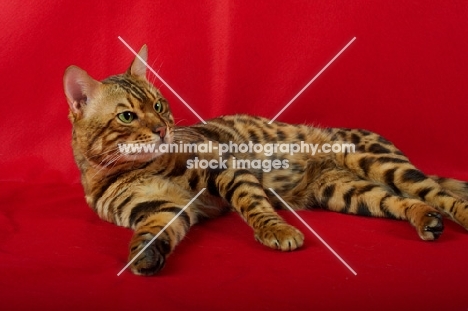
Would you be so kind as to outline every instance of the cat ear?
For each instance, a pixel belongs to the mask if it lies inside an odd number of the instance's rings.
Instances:
[[[146,64],[148,56],[148,50],[146,45],[143,45],[138,54],[133,61],[130,67],[127,71],[127,74],[143,78],[146,78],[146,72],[147,68]]]
[[[68,103],[70,107],[70,111],[75,115],[82,115],[82,109],[89,101],[94,95],[96,91],[102,83],[95,80],[88,75],[85,71],[80,68],[76,66],[71,66],[66,69],[63,80],[64,86],[64,90]]]

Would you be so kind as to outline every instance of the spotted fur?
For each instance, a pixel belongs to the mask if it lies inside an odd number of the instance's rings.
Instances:
[[[245,115],[224,116],[188,127],[176,127],[168,103],[161,94],[146,78],[146,67],[137,57],[125,74],[113,76],[101,82],[94,80],[78,67],[68,67],[64,77],[65,92],[70,108],[69,116],[73,126],[73,152],[80,171],[87,202],[103,219],[135,230],[130,246],[130,261],[157,235],[161,235],[130,265],[135,274],[152,275],[163,267],[167,257],[188,232],[191,226],[204,218],[211,218],[230,210],[235,210],[253,230],[256,239],[267,247],[288,251],[301,247],[304,239],[302,233],[288,224],[275,212],[275,208],[284,208],[281,202],[267,189],[272,188],[292,207],[297,210],[319,207],[342,213],[408,220],[423,240],[436,240],[443,231],[442,215],[447,216],[468,229],[468,184],[451,179],[427,176],[410,163],[407,157],[390,142],[377,134],[363,130],[347,129],[327,129],[269,121],[260,117]],[[200,145],[209,142],[219,147],[219,143],[298,143],[303,141],[320,145],[339,142],[355,144],[355,152],[325,153],[314,154],[278,152],[270,156],[260,153],[225,152],[221,157],[216,151],[205,153],[121,153],[117,147],[121,143],[152,143],[159,146],[172,143],[188,142]],[[259,167],[241,168],[232,166],[233,160],[275,161],[280,166],[268,172]],[[226,161],[227,167],[205,169],[188,167],[188,163],[197,159]],[[186,210],[181,211],[202,188],[207,188]],[[147,50],[144,46],[139,54],[142,59],[147,60]],[[179,216],[162,234],[162,229],[180,212]]]

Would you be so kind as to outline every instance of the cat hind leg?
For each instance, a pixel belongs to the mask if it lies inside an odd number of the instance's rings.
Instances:
[[[400,196],[395,194],[391,188],[379,183],[358,178],[349,172],[342,171],[338,173],[332,171],[321,177],[329,181],[325,183],[317,182],[314,191],[318,194],[316,198],[319,205],[333,211],[350,214],[406,220],[415,228],[420,238],[427,241],[436,240],[441,234],[444,228],[440,212],[435,208],[417,199]]]

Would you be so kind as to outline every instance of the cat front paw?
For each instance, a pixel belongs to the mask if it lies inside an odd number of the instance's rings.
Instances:
[[[283,251],[291,251],[297,249],[303,245],[304,237],[302,233],[297,229],[290,225],[284,223],[259,229],[255,231],[255,239],[264,245],[274,249],[277,249]]]
[[[169,254],[171,249],[170,242],[166,239],[159,237],[147,247],[146,246],[150,243],[154,236],[153,234],[149,233],[135,233],[135,234],[130,245],[129,261],[134,260],[129,267],[134,274],[148,276],[153,275],[160,271],[164,267],[167,255]],[[143,252],[139,254],[143,248],[145,248]]]

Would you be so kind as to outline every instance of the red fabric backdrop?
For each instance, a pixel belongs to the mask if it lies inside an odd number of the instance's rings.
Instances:
[[[277,120],[331,126],[366,128],[380,133],[394,142],[425,172],[468,180],[467,108],[468,98],[468,1],[242,1],[82,1],[78,4],[49,0],[33,0],[25,3],[3,1],[0,5],[0,68],[1,72],[0,137],[0,305],[17,309],[47,307],[51,308],[100,306],[121,309],[146,305],[176,309],[192,307],[231,308],[253,305],[267,309],[283,309],[287,307],[346,308],[442,308],[466,309],[465,291],[468,237],[464,230],[449,222],[445,233],[437,243],[421,243],[410,226],[402,222],[354,217],[318,211],[301,214],[359,273],[353,277],[309,232],[304,250],[287,255],[270,251],[255,243],[249,228],[233,214],[194,228],[170,260],[160,276],[153,278],[135,277],[128,272],[116,277],[126,260],[130,231],[103,222],[86,207],[70,147],[71,126],[67,118],[67,106],[62,88],[62,76],[66,67],[73,64],[81,67],[98,80],[125,70],[134,56],[118,39],[119,35],[137,50],[146,43],[150,51],[149,63],[205,120],[222,114],[245,113],[272,117],[354,37],[355,41]],[[171,103],[176,120],[182,124],[193,124],[199,120],[154,77],[150,75]],[[303,228],[289,213],[283,216]]]

